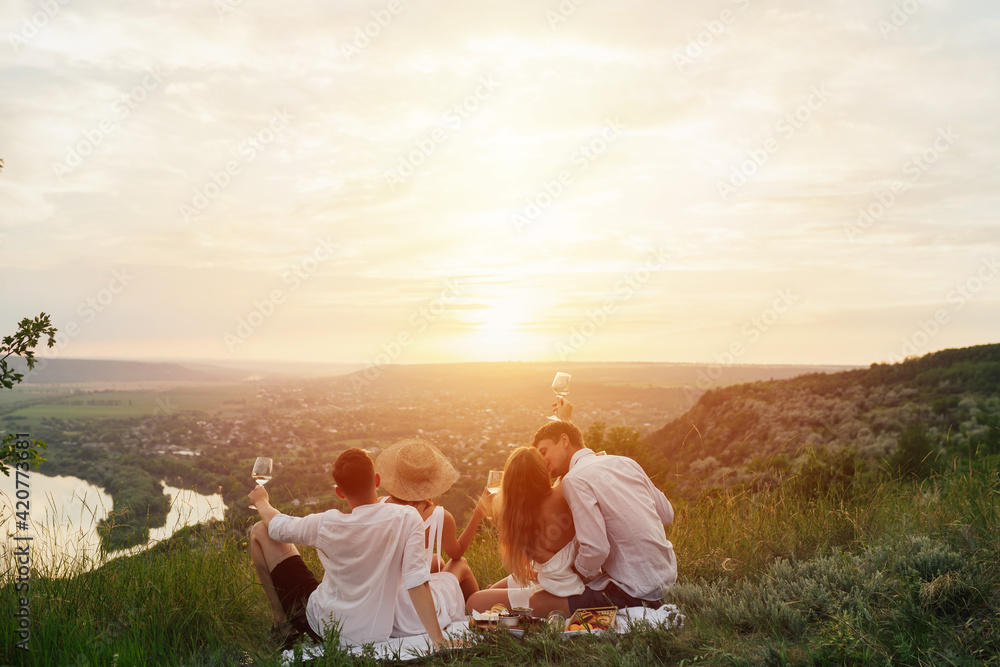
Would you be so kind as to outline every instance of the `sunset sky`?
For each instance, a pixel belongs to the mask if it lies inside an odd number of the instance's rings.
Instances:
[[[273,3],[256,0],[7,0],[0,7],[0,158],[0,333],[10,333],[22,317],[48,311],[63,334],[54,357],[431,362],[489,360],[633,360],[692,362],[863,364],[1000,340],[1000,4],[985,2],[821,0],[815,2],[590,0],[369,1]]]

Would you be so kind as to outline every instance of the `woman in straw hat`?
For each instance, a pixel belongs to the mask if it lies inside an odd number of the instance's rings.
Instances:
[[[424,440],[412,438],[400,441],[383,451],[375,461],[375,469],[381,479],[381,487],[391,495],[380,501],[413,506],[424,520],[426,528],[425,552],[431,575],[430,584],[441,628],[453,622],[465,620],[465,600],[480,588],[464,556],[484,515],[484,503],[489,496],[485,491],[462,535],[458,537],[456,523],[452,514],[434,503],[434,499],[448,490],[458,478],[458,473],[440,450]],[[393,636],[408,636],[424,633],[424,627],[417,615],[409,598],[403,590],[397,601]],[[447,564],[443,564],[442,549],[451,558]]]

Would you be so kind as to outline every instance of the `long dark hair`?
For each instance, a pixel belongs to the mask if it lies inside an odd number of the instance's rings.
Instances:
[[[541,535],[541,523],[538,510],[541,503],[552,491],[549,475],[544,460],[538,450],[532,447],[519,447],[511,453],[505,465],[501,488],[497,501],[497,522],[499,546],[502,560],[507,570],[522,582],[535,581],[537,577],[532,566],[533,557]]]

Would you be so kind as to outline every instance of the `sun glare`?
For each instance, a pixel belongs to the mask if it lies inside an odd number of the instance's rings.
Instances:
[[[516,300],[501,299],[484,305],[486,307],[469,312],[467,325],[469,334],[459,346],[468,346],[468,352],[483,360],[500,360],[523,359],[530,357],[539,343],[531,329],[534,315],[528,307]]]
[[[482,332],[499,334],[508,333],[516,329],[524,322],[523,310],[519,305],[510,303],[492,304],[483,314],[483,321],[477,328]]]

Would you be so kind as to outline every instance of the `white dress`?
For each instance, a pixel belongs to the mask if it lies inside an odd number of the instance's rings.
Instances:
[[[529,607],[530,596],[536,591],[544,590],[558,597],[570,597],[584,592],[585,585],[578,575],[571,569],[577,554],[578,543],[573,539],[546,562],[533,564],[539,582],[530,582],[526,585],[509,575],[507,581],[507,594],[512,607]]]
[[[466,620],[465,601],[458,578],[450,572],[431,572],[429,582],[439,623],[442,629],[454,622]],[[425,634],[426,631],[418,616],[406,589],[399,588],[395,608],[395,619],[392,633],[392,637],[404,637]],[[438,505],[424,523],[427,536],[425,544],[425,559],[429,571],[435,554],[441,560],[441,549],[444,508]]]

